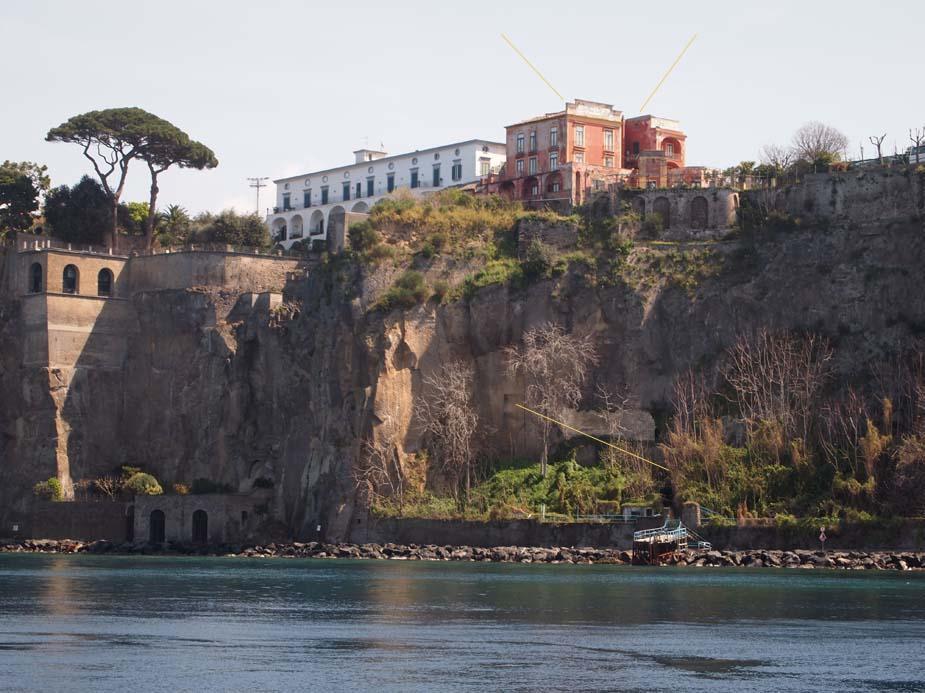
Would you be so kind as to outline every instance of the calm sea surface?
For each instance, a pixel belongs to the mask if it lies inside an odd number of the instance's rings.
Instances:
[[[591,566],[256,559],[0,555],[0,689],[9,690],[344,690],[411,691],[425,690],[530,691],[614,690],[925,691],[925,574],[713,569],[661,569]]]

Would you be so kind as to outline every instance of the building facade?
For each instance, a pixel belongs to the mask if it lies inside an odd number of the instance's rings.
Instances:
[[[577,99],[566,104],[563,110],[506,126],[506,163],[503,171],[482,180],[478,190],[522,201],[529,206],[570,205],[583,203],[590,192],[620,185],[635,187],[665,187],[682,182],[693,184],[701,177],[702,168],[690,169],[685,165],[686,137],[677,121],[648,115],[627,118],[610,104]]]
[[[275,180],[276,190],[276,205],[267,220],[272,239],[287,248],[299,240],[322,241],[334,249],[342,247],[347,224],[351,214],[366,214],[374,204],[400,188],[410,189],[414,194],[425,194],[449,187],[472,184],[500,169],[505,160],[506,149],[504,144],[485,140],[475,139],[397,155],[389,156],[386,152],[364,149],[354,152],[355,160],[353,164]]]

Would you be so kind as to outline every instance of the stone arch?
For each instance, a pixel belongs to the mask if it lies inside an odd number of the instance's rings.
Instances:
[[[301,238],[303,235],[303,219],[300,214],[296,214],[290,219],[289,226],[289,238]]]
[[[325,226],[324,213],[320,210],[317,209],[313,211],[309,221],[309,231],[310,235],[323,235]]]
[[[287,238],[287,226],[285,218],[277,218],[272,223],[272,238],[276,241],[285,241]]]
[[[506,181],[502,182],[499,188],[499,193],[501,197],[509,201],[515,199],[516,194],[516,190],[515,185],[513,181]]]
[[[98,273],[98,281],[97,296],[112,296],[114,281],[113,272],[108,268],[103,268]]]
[[[547,194],[558,194],[562,192],[563,186],[562,177],[559,172],[553,172],[547,176],[545,188]]]
[[[639,216],[640,221],[644,220],[646,215],[646,203],[645,198],[641,196],[638,196],[633,199],[632,204],[632,208],[635,213]]]
[[[63,293],[72,294],[79,294],[79,269],[73,264],[69,264],[64,267],[62,275],[62,289]]]
[[[192,514],[192,542],[203,544],[208,542],[208,516],[205,510],[199,509]]]
[[[706,229],[709,224],[709,211],[707,199],[703,196],[696,196],[691,200],[689,213],[690,219],[690,227],[696,229]]]
[[[43,291],[43,268],[41,263],[36,262],[31,265],[29,275],[29,293],[39,293]]]
[[[670,202],[667,197],[661,196],[654,200],[652,209],[653,213],[660,216],[664,228],[668,228],[671,226],[670,209]]]
[[[669,157],[674,158],[681,158],[682,154],[682,146],[680,141],[673,137],[667,137],[663,139],[661,146],[662,151]],[[670,148],[671,153],[668,152]]]
[[[356,213],[369,213],[369,208],[368,204],[364,201],[357,201],[351,209],[351,212]]]
[[[159,509],[155,509],[150,513],[149,520],[149,543],[156,544],[164,543],[166,538],[165,525],[165,515],[163,511]]]
[[[527,199],[534,199],[540,197],[542,189],[541,189],[538,178],[534,176],[528,176],[523,183],[523,197]]]

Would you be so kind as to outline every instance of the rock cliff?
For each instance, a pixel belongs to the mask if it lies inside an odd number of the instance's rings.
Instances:
[[[76,366],[65,368],[25,366],[21,300],[11,295],[0,306],[0,524],[27,507],[33,483],[57,474],[65,457],[70,479],[94,478],[124,464],[145,468],[165,484],[203,478],[247,492],[257,479],[273,480],[275,517],[281,529],[295,536],[309,536],[316,522],[324,523],[329,538],[347,538],[365,513],[357,511],[350,470],[363,442],[386,423],[397,431],[407,453],[420,445],[411,414],[425,375],[450,358],[473,363],[481,418],[491,424],[490,441],[500,455],[524,455],[535,452],[535,429],[514,406],[522,396],[522,385],[507,376],[503,351],[531,327],[551,320],[573,333],[592,336],[602,357],[591,379],[625,395],[633,407],[657,414],[667,409],[674,378],[691,366],[711,371],[738,334],[762,327],[820,333],[833,342],[840,376],[857,382],[871,377],[877,367],[921,339],[925,330],[925,292],[922,285],[925,242],[920,221],[894,218],[888,222],[820,228],[809,225],[790,232],[674,249],[683,266],[685,252],[700,252],[701,271],[689,281],[641,261],[654,248],[638,245],[626,277],[607,286],[590,285],[579,262],[559,277],[516,289],[502,284],[481,289],[469,299],[386,313],[369,309],[384,285],[388,269],[366,269],[339,258],[288,284],[281,305],[262,304],[220,287],[138,291],[130,297],[138,321],[129,334],[125,360],[117,367]]]

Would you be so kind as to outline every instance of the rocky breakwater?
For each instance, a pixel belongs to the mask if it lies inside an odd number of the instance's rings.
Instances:
[[[563,564],[603,564],[630,565],[632,556],[629,551],[612,548],[570,547],[531,547],[503,546],[488,548],[463,546],[329,543],[317,542],[282,542],[259,545],[201,545],[174,543],[152,544],[146,542],[116,543],[103,540],[90,542],[71,540],[25,540],[0,544],[0,553],[40,553],[150,555],[191,555],[266,558],[276,557],[291,558],[491,562]],[[669,566],[688,567],[789,568],[806,569],[893,570],[925,570],[925,553],[893,551],[864,551],[752,550],[744,551],[722,550],[688,550],[676,554],[665,563]]]

